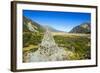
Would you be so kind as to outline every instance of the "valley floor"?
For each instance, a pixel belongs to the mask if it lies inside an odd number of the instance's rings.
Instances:
[[[91,59],[91,53],[90,55],[91,51],[90,34],[81,34],[69,33],[55,32],[57,33],[53,32],[52,32],[54,39],[58,46],[65,49],[65,50],[70,52],[70,54],[68,58],[65,60],[78,60]],[[28,58],[29,53],[34,53],[37,49],[38,51],[39,46],[37,45],[41,43],[41,42],[36,45],[37,44],[30,44],[26,47],[23,48],[23,62],[26,62]],[[33,39],[33,42],[36,42],[36,40],[34,41]],[[42,40],[41,38],[40,40]]]

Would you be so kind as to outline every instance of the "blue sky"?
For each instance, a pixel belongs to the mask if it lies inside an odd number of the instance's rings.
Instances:
[[[23,15],[32,20],[44,26],[47,25],[48,25],[58,30],[68,32],[74,27],[81,24],[85,22],[89,22],[90,24],[91,20],[91,14],[90,13],[86,13],[72,12],[63,12],[49,11],[42,11],[28,10],[23,10]]]

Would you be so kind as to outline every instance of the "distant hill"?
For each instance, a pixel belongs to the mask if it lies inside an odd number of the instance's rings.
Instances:
[[[38,23],[24,16],[23,17],[23,31],[26,32],[24,31],[28,32],[26,31],[31,32],[44,32],[44,28]]]
[[[57,30],[52,27],[48,25],[43,26],[36,22],[24,16],[23,17],[23,31],[34,32],[44,32],[48,27],[48,31],[49,30],[52,32],[62,32],[58,30]]]
[[[90,23],[85,23],[81,24],[73,28],[69,33],[90,33],[91,32],[91,28]]]
[[[47,29],[51,31],[52,32],[61,32],[61,31],[54,28],[48,25],[43,26],[45,30],[46,29]]]

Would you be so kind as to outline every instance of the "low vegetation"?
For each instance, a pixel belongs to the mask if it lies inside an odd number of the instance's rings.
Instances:
[[[86,36],[70,36],[72,35],[68,36],[67,35],[65,36],[58,35],[54,36],[54,38],[59,47],[63,47],[66,51],[71,51],[73,54],[70,55],[70,60],[77,60],[88,59],[92,58],[90,56],[90,38],[89,38]]]
[[[91,50],[90,45],[90,35],[89,34],[83,35],[83,36],[79,34],[80,35],[76,34],[77,35],[73,34],[75,35],[54,35],[55,42],[57,43],[59,47],[63,47],[66,51],[70,51],[71,53],[69,57],[69,60],[75,60],[90,59],[91,57],[91,53],[90,55]],[[28,52],[34,52],[39,49],[38,48],[38,47],[41,42],[43,37],[43,33],[38,33],[24,32],[23,35],[23,54],[24,54]]]

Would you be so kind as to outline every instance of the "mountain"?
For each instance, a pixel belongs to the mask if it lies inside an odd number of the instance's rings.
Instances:
[[[57,30],[52,27],[48,25],[41,26],[40,24],[24,16],[23,17],[23,23],[24,27],[23,25],[23,31],[36,32],[43,32],[47,29],[51,31],[52,32],[62,32],[58,30]]]
[[[44,28],[38,23],[24,16],[23,17],[23,31],[26,32],[44,32]]]
[[[91,33],[91,28],[90,23],[84,23],[82,24],[81,24],[73,28],[69,33]]]
[[[51,31],[52,32],[61,32],[61,31],[54,28],[48,25],[43,26],[45,30],[46,29],[47,29]]]

